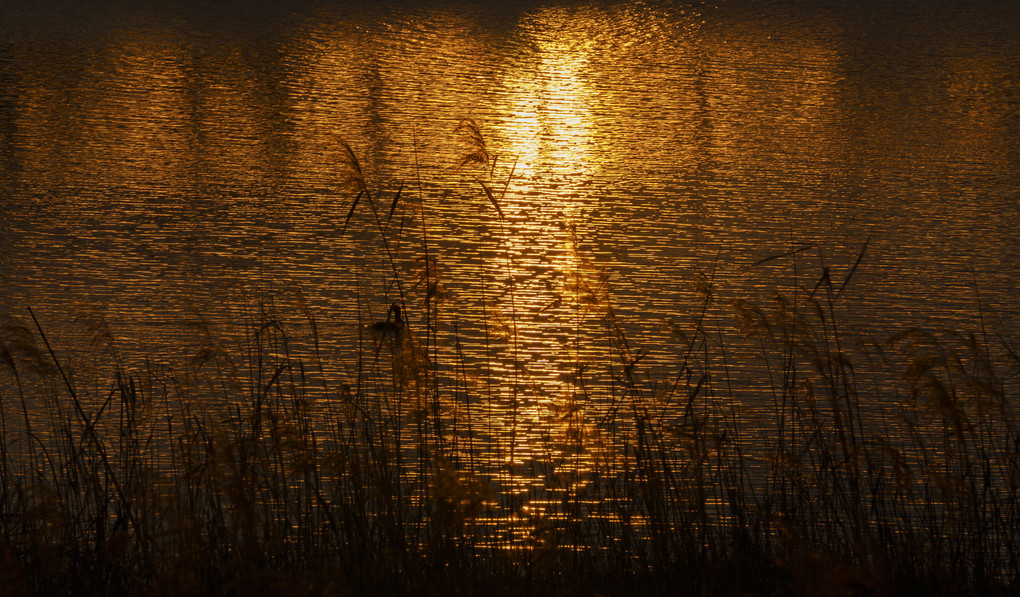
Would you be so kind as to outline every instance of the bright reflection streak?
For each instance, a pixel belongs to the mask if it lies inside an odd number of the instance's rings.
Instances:
[[[585,35],[584,15],[565,15],[559,10],[544,10],[520,23],[522,43],[533,47],[532,61],[514,64],[502,74],[506,116],[493,127],[507,177],[511,161],[514,174],[502,203],[511,230],[504,231],[506,266],[515,286],[511,305],[503,305],[504,312],[510,307],[518,336],[512,359],[520,364],[504,375],[518,406],[513,407],[513,432],[505,434],[507,460],[520,467],[530,460],[542,461],[568,444],[572,432],[571,417],[563,415],[577,391],[573,374],[580,360],[577,350],[580,316],[575,298],[569,297],[571,282],[585,266],[572,237],[575,223],[582,218],[585,191],[575,186],[598,165],[591,152],[597,138],[593,109],[598,106],[590,64],[594,41]],[[520,492],[532,484],[545,485],[546,479],[533,479],[523,473],[509,481]]]
[[[519,160],[520,174],[527,180],[550,175],[577,175],[586,164],[593,137],[590,108],[597,103],[587,77],[588,47],[560,38],[548,37],[534,40],[538,62],[534,67],[508,72],[505,85],[515,91],[508,95],[507,109],[509,116],[500,128],[507,141],[508,152]]]

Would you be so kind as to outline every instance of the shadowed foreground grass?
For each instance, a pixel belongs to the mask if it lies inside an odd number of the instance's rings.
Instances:
[[[554,433],[526,457],[515,452],[516,415],[527,399],[513,382],[469,363],[442,340],[441,303],[427,243],[422,297],[410,310],[415,332],[396,330],[384,339],[359,321],[355,355],[347,363],[321,349],[316,316],[301,302],[301,326],[267,300],[251,301],[232,330],[201,329],[205,342],[178,368],[152,365],[128,370],[114,356],[99,383],[84,384],[34,313],[6,318],[0,348],[0,590],[5,594],[280,594],[303,595],[390,594],[789,594],[820,595],[1017,594],[1020,563],[1020,436],[1014,403],[1020,357],[982,329],[972,334],[934,333],[913,328],[862,348],[841,328],[836,298],[843,287],[824,273],[787,296],[776,294],[770,305],[738,300],[723,323],[710,277],[696,282],[701,311],[676,315],[675,334],[681,347],[674,370],[656,380],[640,373],[645,352],[635,350],[596,270],[575,272],[572,290],[585,320],[604,334],[594,339],[604,357],[577,361],[569,393],[553,409]],[[360,199],[381,220],[352,152],[344,143],[353,215]],[[514,317],[501,338],[492,337],[491,359],[514,358]],[[462,166],[490,160],[479,133]],[[477,180],[502,221],[498,185]],[[719,330],[728,326],[744,332],[738,347]]]
[[[422,355],[399,355],[400,364],[367,356],[355,384],[323,385],[317,354],[295,355],[278,322],[267,313],[246,327],[247,363],[232,370],[224,355],[207,355],[182,374],[161,368],[129,376],[118,371],[103,393],[81,393],[34,324],[5,326],[2,464],[0,476],[0,583],[9,594],[247,594],[251,593],[378,594],[462,593],[613,594],[639,590],[670,594],[949,594],[1015,592],[1018,549],[1018,429],[1003,381],[974,337],[939,338],[913,329],[889,342],[907,362],[901,381],[907,391],[895,421],[872,421],[854,388],[850,362],[817,344],[835,340],[835,331],[810,330],[795,340],[788,304],[768,312],[743,304],[740,312],[775,369],[775,406],[767,433],[731,413],[716,372],[704,367],[708,342],[695,342],[685,371],[653,392],[626,369],[627,362],[562,409],[563,435],[547,444],[544,495],[510,491],[517,469],[492,455],[502,439],[486,435],[479,417],[469,420],[456,378],[442,378]]]

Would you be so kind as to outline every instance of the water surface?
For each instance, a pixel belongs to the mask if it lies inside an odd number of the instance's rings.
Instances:
[[[425,288],[414,284],[427,250],[443,273],[446,346],[459,342],[464,358],[481,368],[488,360],[486,322],[500,315],[518,325],[519,344],[506,373],[521,393],[558,395],[577,365],[579,336],[605,334],[602,324],[582,332],[578,273],[613,307],[635,351],[647,349],[649,373],[674,363],[678,344],[667,323],[698,314],[697,275],[711,276],[722,312],[735,297],[768,301],[773,290],[813,285],[825,267],[842,283],[867,243],[866,255],[838,301],[846,321],[882,336],[906,327],[974,330],[980,321],[1016,345],[1020,306],[1016,299],[1020,210],[1020,14],[1012,3],[907,3],[849,6],[806,3],[517,2],[496,9],[481,3],[392,3],[372,8],[313,0],[289,9],[255,3],[105,4],[96,9],[52,3],[4,7],[0,27],[0,299],[4,316],[22,318],[31,305],[65,351],[90,351],[76,318],[106,321],[121,360],[176,363],[194,349],[194,321],[237,321],[261,291],[284,305],[299,288],[336,355],[353,349],[362,323],[380,318],[403,291],[412,323],[425,319]],[[341,180],[339,137],[351,143],[384,220],[399,190],[394,214],[382,233],[365,199],[347,220],[353,197]],[[453,168],[465,148],[453,131],[464,117],[477,122],[495,159],[490,168]],[[760,260],[806,245],[816,246],[793,259]],[[500,196],[502,220],[482,191],[483,182]]]

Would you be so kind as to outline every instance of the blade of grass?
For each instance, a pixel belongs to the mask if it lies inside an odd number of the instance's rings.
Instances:
[[[359,191],[355,197],[350,208],[348,213],[345,219],[343,227],[340,234],[342,237],[345,232],[351,219],[358,204],[360,199],[364,193],[364,191]]]
[[[392,218],[400,199],[403,186],[402,182],[395,195],[390,208],[386,221],[386,226],[388,226]]]
[[[866,240],[859,253],[855,262],[847,276],[836,293],[834,300],[838,298],[846,287],[857,270],[860,264],[863,259],[870,242],[870,235]]]
[[[484,192],[496,210],[500,218],[501,219],[505,219],[504,213],[498,203],[498,202],[490,188],[481,180],[476,177],[475,178],[481,186]]]
[[[773,260],[798,254],[804,251],[809,250],[815,247],[812,243],[787,252],[767,257],[755,262],[751,265],[757,266]]]

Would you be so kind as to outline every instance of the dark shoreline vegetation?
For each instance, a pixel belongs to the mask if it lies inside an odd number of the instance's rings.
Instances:
[[[1020,431],[1014,405],[1020,356],[979,321],[973,334],[910,329],[861,347],[842,324],[839,299],[865,254],[838,280],[827,269],[801,275],[797,291],[776,293],[770,305],[738,300],[728,322],[717,321],[712,275],[694,281],[701,308],[672,322],[681,345],[677,368],[661,380],[642,375],[643,358],[612,306],[607,274],[588,260],[566,278],[578,320],[602,330],[600,359],[576,362],[571,391],[554,409],[559,432],[526,458],[514,452],[518,410],[528,399],[513,376],[518,314],[510,287],[503,318],[485,338],[491,361],[478,371],[443,342],[449,325],[436,256],[427,242],[427,201],[400,193],[384,205],[372,196],[353,150],[341,140],[341,179],[351,204],[341,235],[357,214],[377,225],[405,321],[401,327],[359,325],[357,358],[337,366],[320,346],[318,316],[297,295],[302,326],[292,324],[272,296],[250,300],[230,337],[242,339],[232,350],[208,324],[200,327],[208,341],[184,367],[123,368],[110,344],[93,348],[112,364],[110,377],[98,389],[82,388],[59,342],[31,311],[4,319],[0,358],[0,591],[7,595],[209,594],[214,595],[478,594],[881,595],[1020,593]],[[465,119],[456,131],[469,147],[458,165],[475,184],[501,231],[513,168],[502,183],[494,180],[495,164],[475,123]],[[417,209],[423,268],[416,288],[406,289],[384,226],[401,201]],[[733,356],[749,352],[762,383],[757,397],[735,379]],[[769,405],[764,427],[751,427],[743,412],[748,401]],[[719,327],[741,327],[744,347],[729,346]],[[541,489],[521,485],[520,478],[541,479]],[[511,421],[492,422],[493,413],[509,414]],[[800,248],[777,258],[796,261]],[[491,380],[503,362],[502,385]],[[347,372],[337,380],[326,368]]]

